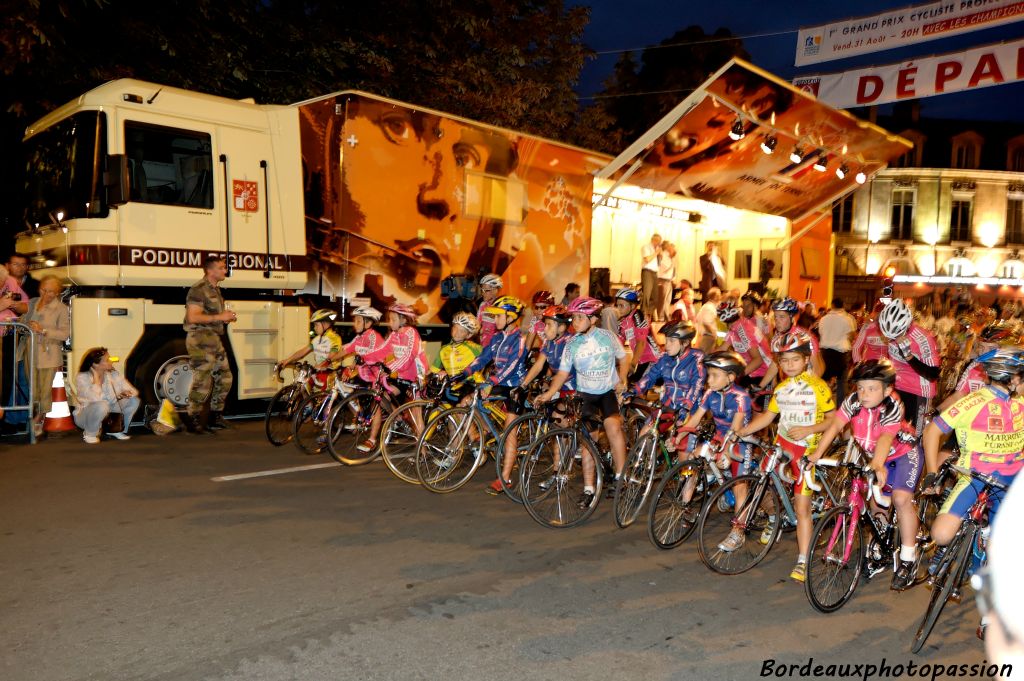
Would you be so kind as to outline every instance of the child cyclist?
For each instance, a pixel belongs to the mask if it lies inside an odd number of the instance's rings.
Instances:
[[[697,407],[680,430],[681,433],[692,433],[706,413],[710,412],[713,418],[717,434],[724,438],[730,431],[734,433],[750,422],[752,407],[749,394],[735,383],[745,372],[745,362],[739,354],[731,351],[716,351],[704,357],[703,364],[707,374],[707,388]],[[732,461],[731,466],[733,476],[744,475],[754,470],[750,445],[739,443],[739,452],[742,456],[742,461]],[[734,528],[720,546],[722,551],[733,551],[742,546],[744,536],[740,530]],[[737,509],[745,499],[748,485],[739,484],[733,487]],[[684,503],[689,503],[697,481],[691,477],[683,488],[682,497]],[[687,518],[688,523],[694,518]]]
[[[477,317],[480,325],[480,333],[481,345],[486,348],[495,332],[495,325],[493,315],[487,311],[495,301],[503,287],[503,279],[494,272],[481,277],[479,283],[482,299],[478,309]]]
[[[544,311],[555,304],[554,296],[552,292],[547,290],[539,290],[533,296],[531,305],[532,317],[529,326],[524,333],[526,340],[527,349],[531,351],[539,345],[542,345],[545,340],[544,332],[545,328],[545,322]]]
[[[689,321],[669,322],[660,329],[665,338],[665,349],[661,356],[634,386],[637,394],[643,394],[659,381],[663,381],[662,401],[668,411],[675,413],[676,423],[681,426],[702,399],[706,377],[706,370],[703,363],[704,353],[691,345],[696,333],[696,327]],[[685,435],[677,431],[677,437],[667,443],[678,452],[681,461],[683,449],[679,440]]]
[[[505,397],[505,407],[510,412],[518,414],[519,410],[512,397],[512,390],[519,386],[526,372],[526,362],[527,352],[525,339],[520,328],[521,317],[524,307],[523,303],[515,296],[503,296],[495,300],[485,311],[492,317],[495,325],[495,332],[478,357],[471,362],[459,375],[459,380],[466,380],[470,374],[478,372],[492,364],[490,397]],[[509,437],[506,442],[506,459],[514,460],[517,443]],[[496,478],[490,486],[494,494],[502,493],[501,479]]]
[[[459,312],[453,318],[451,326],[451,341],[442,346],[437,357],[431,366],[431,371],[453,377],[459,377],[481,353],[482,349],[480,345],[470,340],[479,330],[479,323],[475,315],[465,312]],[[467,383],[462,388],[458,395],[464,398],[473,387]],[[474,381],[480,382],[484,379],[481,374],[477,373],[473,377]]]
[[[394,377],[404,381],[405,385],[391,386],[398,391],[399,400],[404,401],[410,398],[407,387],[420,381],[428,371],[428,363],[421,338],[415,326],[417,318],[416,312],[407,304],[395,303],[388,307],[388,321],[391,331],[380,347],[361,356],[364,364],[381,363],[386,365]],[[358,446],[360,452],[369,452],[375,450],[382,420],[381,410],[376,409],[373,415],[368,439]],[[422,422],[419,410],[413,409],[411,414],[417,433],[422,429]]]
[[[899,591],[906,589],[915,577],[913,565],[916,557],[916,537],[918,529],[918,518],[913,502],[913,495],[921,473],[922,461],[912,426],[906,421],[903,404],[894,392],[896,370],[888,359],[864,360],[853,367],[849,380],[856,385],[856,390],[844,400],[822,436],[816,451],[807,458],[813,464],[825,453],[845,427],[849,425],[853,438],[871,457],[870,466],[875,471],[877,484],[885,489],[891,489],[901,534],[900,563],[893,575],[891,587]]]
[[[790,465],[795,478],[800,478],[801,459],[815,452],[820,434],[828,428],[835,408],[828,385],[810,370],[811,351],[811,338],[806,332],[800,330],[776,336],[771,347],[777,356],[783,379],[776,387],[767,409],[738,431],[737,435],[741,437],[755,433],[767,427],[775,418],[779,417],[777,444],[792,457]],[[797,533],[798,553],[797,562],[790,575],[792,579],[803,583],[806,572],[806,558],[812,532],[811,503],[812,490],[802,480],[794,488],[794,502],[797,519]],[[769,525],[761,535],[761,541],[765,543],[770,539],[772,529]],[[808,469],[807,475],[814,473]]]
[[[333,329],[337,314],[334,310],[326,309],[319,309],[312,314],[310,321],[313,326],[315,335],[308,344],[299,349],[278,364],[275,369],[299,360],[312,352],[314,367],[324,370],[335,367],[337,363],[336,354],[342,346],[340,337]],[[327,385],[328,373],[324,371],[318,374],[317,381],[320,385]]]
[[[362,306],[357,308],[352,312],[353,318],[353,329],[356,335],[349,343],[345,344],[331,356],[331,360],[341,360],[343,364],[347,365],[346,359],[350,357],[361,357],[383,345],[383,338],[373,326],[383,318],[381,312],[372,307]],[[374,375],[371,369],[367,367],[359,367],[358,372],[359,377],[368,382],[373,381]],[[355,369],[347,369],[343,376],[346,381],[355,375]],[[353,372],[352,376],[347,375],[349,371]]]
[[[536,404],[542,404],[555,398],[574,371],[577,396],[582,399],[584,410],[589,413],[598,413],[602,419],[605,432],[611,449],[616,479],[621,475],[626,459],[626,447],[617,395],[626,389],[626,376],[629,366],[626,353],[615,334],[600,327],[603,302],[591,297],[582,297],[574,300],[567,308],[572,317],[573,329],[578,333],[569,342],[561,360],[558,371],[547,391],[536,398]],[[588,508],[596,501],[596,475],[595,462],[589,457],[583,457],[584,489],[578,503],[581,508]]]
[[[761,389],[770,385],[775,375],[775,369],[768,340],[762,333],[753,318],[742,315],[740,308],[729,300],[718,304],[717,312],[719,320],[729,326],[722,349],[737,351],[746,361],[745,375],[739,380],[740,386]]]
[[[623,288],[615,295],[614,310],[619,319],[618,335],[620,340],[631,355],[631,363],[629,380],[633,382],[639,380],[650,364],[656,361],[660,353],[652,335],[650,325],[639,308],[640,294],[635,288]]]
[[[771,307],[774,317],[774,331],[773,342],[784,334],[800,332],[806,333],[810,337],[811,343],[811,373],[820,376],[824,373],[824,363],[822,359],[818,342],[815,336],[807,330],[797,325],[796,320],[799,313],[799,305],[793,298],[787,297],[775,301]]]

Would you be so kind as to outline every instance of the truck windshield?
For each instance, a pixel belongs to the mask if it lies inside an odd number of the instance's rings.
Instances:
[[[32,225],[47,225],[54,222],[49,213],[63,212],[63,219],[106,216],[107,212],[102,175],[106,162],[105,114],[94,111],[86,111],[72,115],[25,141],[26,167],[25,200],[25,219]]]

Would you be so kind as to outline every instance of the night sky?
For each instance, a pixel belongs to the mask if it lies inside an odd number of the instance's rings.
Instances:
[[[741,38],[754,63],[787,81],[796,76],[838,72],[860,67],[887,64],[1011,40],[1024,36],[1024,21],[890,50],[798,68],[794,66],[798,28],[909,6],[908,0],[862,0],[856,3],[828,0],[730,0],[687,2],[660,0],[591,0],[578,3],[592,7],[591,20],[584,37],[588,45],[598,52],[613,51],[609,54],[600,54],[585,66],[578,90],[582,98],[596,94],[622,51],[634,49],[636,59],[644,46],[656,44],[681,29],[696,24],[710,34],[722,26]],[[1013,121],[1024,123],[1024,83],[990,87],[970,93],[940,95],[921,99],[921,114],[926,117]],[[593,100],[583,98],[584,105]]]

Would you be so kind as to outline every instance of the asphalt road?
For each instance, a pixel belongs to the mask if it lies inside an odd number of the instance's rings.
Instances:
[[[975,664],[985,659],[983,646],[973,635],[978,618],[971,598],[948,607],[921,656],[910,655],[909,644],[930,593],[921,588],[895,595],[885,579],[863,585],[849,605],[827,617],[812,610],[800,586],[787,579],[796,551],[792,534],[754,571],[735,577],[714,576],[700,562],[693,542],[664,553],[651,546],[642,525],[616,530],[606,501],[585,527],[559,531],[541,528],[519,507],[481,492],[491,473],[483,470],[468,488],[442,497],[400,482],[379,462],[360,468],[330,467],[235,481],[214,481],[220,476],[330,462],[265,443],[261,423],[250,422],[213,437],[138,435],[130,441],[87,446],[76,436],[33,446],[0,444],[0,680],[64,680],[488,679],[759,679],[766,659],[802,666],[812,656],[815,664]]]

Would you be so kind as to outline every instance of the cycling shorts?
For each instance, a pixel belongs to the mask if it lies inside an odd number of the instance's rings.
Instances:
[[[890,490],[901,490],[914,493],[921,475],[921,467],[922,455],[919,447],[909,447],[904,454],[886,462],[887,473],[886,486],[886,494]]]
[[[585,418],[591,416],[599,415],[603,420],[619,414],[619,405],[616,393],[612,390],[597,395],[583,392],[576,392],[577,396],[581,399],[582,405],[582,416]]]
[[[500,386],[496,385],[491,388],[489,394],[489,398],[503,397],[505,399],[499,403],[508,412],[518,416],[523,411],[521,403],[517,400],[513,400],[509,397],[514,389],[512,386]]]
[[[959,476],[957,483],[952,490],[941,508],[939,513],[949,513],[964,519],[984,488],[983,483],[966,476]],[[989,523],[992,523],[1004,495],[1002,491],[993,490],[990,495]],[[1002,482],[1009,487],[1013,482],[1015,476],[1006,476],[996,472],[988,474]]]
[[[808,452],[809,447],[791,442],[785,438],[779,437],[776,442],[782,449],[792,457],[789,463],[790,472],[794,479],[799,480],[794,486],[794,496],[803,496],[808,497],[813,496],[814,492],[808,486],[804,485],[801,476],[801,472],[800,461]],[[811,466],[805,475],[813,475],[815,470]]]

